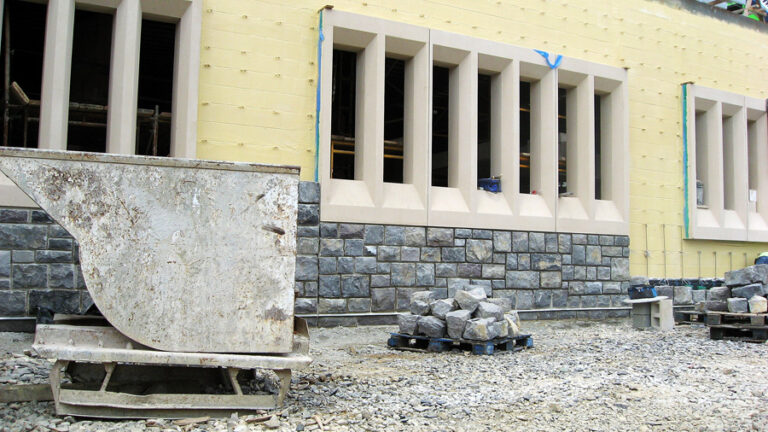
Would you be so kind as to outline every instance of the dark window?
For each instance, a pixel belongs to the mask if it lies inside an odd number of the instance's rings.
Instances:
[[[568,192],[567,185],[567,123],[566,119],[567,111],[567,90],[563,88],[559,88],[558,91],[558,193],[561,194]]]
[[[520,193],[531,193],[530,183],[531,177],[531,140],[530,142],[531,134],[530,128],[531,124],[531,105],[530,100],[531,88],[531,84],[524,81],[520,81],[520,143],[519,141],[520,151],[519,159],[520,161]]]
[[[403,183],[404,141],[404,111],[405,61],[386,57],[385,72],[385,88],[384,95],[385,99],[384,132],[384,182]]]
[[[439,186],[448,187],[449,117],[449,81],[450,69],[437,66],[433,66],[432,113],[432,186]]]
[[[354,179],[355,149],[356,74],[357,53],[333,49],[332,89],[331,124],[331,177],[338,179]]]
[[[594,106],[595,128],[594,132],[595,146],[594,152],[595,154],[595,199],[602,199],[601,168],[601,137],[602,133],[601,128],[601,95],[595,95],[594,100]]]
[[[138,94],[137,133],[136,153],[143,155],[168,156],[170,152],[173,84],[175,41],[176,24],[166,23],[146,20],[142,20],[141,31],[139,74]]]
[[[488,75],[478,74],[478,94],[477,143],[477,174],[478,178],[489,178],[493,175],[491,172],[491,129],[492,125],[491,120],[492,103],[491,82],[491,76]]]
[[[81,10],[75,10],[70,89],[70,104],[67,146],[69,150],[96,152],[106,152],[106,127],[113,19],[112,15]]]
[[[46,19],[47,5],[15,0],[6,0],[5,5],[2,39],[2,54],[3,60],[0,64],[3,78],[2,94],[3,108],[3,121],[1,126],[3,131],[2,146],[25,147],[37,147],[39,119]]]

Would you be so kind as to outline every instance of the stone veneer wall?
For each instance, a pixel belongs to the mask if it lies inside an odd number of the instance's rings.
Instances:
[[[19,316],[34,315],[40,306],[62,313],[81,313],[93,304],[87,291],[80,271],[78,245],[69,233],[53,221],[44,211],[32,209],[0,208],[0,316]]]
[[[413,291],[432,290],[441,298],[453,296],[455,291],[468,284],[483,285],[490,296],[510,298],[516,310],[532,310],[522,316],[527,319],[568,318],[578,317],[599,318],[629,315],[627,310],[605,310],[605,308],[623,308],[629,283],[629,236],[575,234],[367,224],[320,223],[320,191],[317,183],[301,182],[299,204],[296,285],[297,296],[296,313],[307,317],[316,316],[320,325],[393,322],[392,313],[407,310],[409,297]],[[356,316],[335,316],[335,314],[360,314]],[[554,312],[550,309],[572,309]]]
[[[526,319],[570,318],[576,317],[599,318],[629,315],[622,304],[629,286],[629,236],[595,235],[366,224],[320,223],[320,191],[318,183],[300,182],[296,274],[296,313],[319,325],[381,324],[395,322],[394,313],[406,310],[410,293],[421,290],[432,290],[441,298],[453,295],[456,289],[468,284],[483,285],[491,296],[510,298],[517,309],[532,311],[521,315]],[[0,316],[34,315],[40,306],[64,313],[82,312],[92,304],[80,272],[77,245],[73,238],[42,211],[33,209],[0,209]]]

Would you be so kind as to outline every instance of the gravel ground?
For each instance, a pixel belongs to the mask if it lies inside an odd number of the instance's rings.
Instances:
[[[385,345],[390,327],[312,329],[312,367],[295,375],[284,410],[203,422],[182,427],[163,420],[110,422],[55,417],[51,402],[0,404],[1,431],[228,431],[291,430],[318,430],[318,418],[326,430],[338,431],[385,430],[464,431],[529,430],[579,431],[721,431],[768,430],[768,345],[709,340],[706,327],[680,326],[670,332],[638,331],[631,328],[626,320],[525,322],[523,331],[534,334],[535,349],[485,356],[474,356],[458,351],[437,354],[388,350]],[[43,382],[50,362],[20,354],[31,342],[31,335],[0,333],[0,383]]]

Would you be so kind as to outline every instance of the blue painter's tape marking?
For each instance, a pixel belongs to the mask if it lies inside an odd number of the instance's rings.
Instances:
[[[545,58],[546,62],[551,69],[556,69],[561,64],[563,57],[562,55],[557,55],[554,63],[553,64],[550,60],[550,55],[548,52],[541,50],[533,50]]]
[[[319,121],[321,97],[321,86],[322,44],[324,40],[323,27],[323,12],[320,10],[319,25],[318,52],[317,58],[318,74],[316,96],[316,109],[315,140],[315,164],[314,181],[318,183],[319,177]]]

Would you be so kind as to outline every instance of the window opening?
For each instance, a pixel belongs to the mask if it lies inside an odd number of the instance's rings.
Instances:
[[[558,194],[565,194],[568,192],[567,187],[567,123],[566,119],[567,113],[567,89],[562,88],[558,88]]]
[[[356,73],[357,53],[333,49],[332,83],[331,130],[331,178],[353,180],[355,176],[354,168],[355,162],[355,122],[356,100]]]
[[[766,166],[759,159],[758,151],[757,132],[757,121],[748,120],[747,125],[748,160],[748,179],[749,201],[755,207],[757,200],[758,180],[758,175],[760,168]]]
[[[599,200],[602,199],[602,184],[601,180],[602,176],[601,141],[602,136],[601,123],[602,118],[601,95],[594,95],[594,153],[595,157],[594,168],[594,179],[595,183],[594,187],[595,195],[595,199]]]
[[[733,140],[735,124],[735,116],[723,116],[722,121],[722,136],[723,156],[722,160],[723,166],[723,199],[724,209],[729,210],[736,210],[735,198],[733,193],[734,187],[734,144]]]
[[[385,67],[385,91],[384,138],[384,181],[392,183],[403,183],[404,143],[405,67],[405,61],[392,58],[386,58]]]
[[[492,125],[491,118],[492,103],[491,80],[491,75],[478,74],[478,94],[477,117],[477,175],[478,179],[489,178],[493,175],[491,172],[491,129]]]
[[[14,147],[36,147],[38,140],[39,119],[46,19],[47,5],[15,0],[6,0],[5,5],[2,38],[2,74],[4,81],[2,98],[3,104],[2,145]]]
[[[449,96],[450,90],[449,83],[450,69],[438,66],[433,66],[432,109],[432,186],[448,187],[448,166],[449,156],[448,152],[449,144]]]
[[[531,191],[530,186],[531,174],[531,105],[530,101],[531,89],[531,83],[520,80],[519,85],[520,102],[519,117],[520,128],[519,153],[520,168],[519,173],[520,193],[529,194]]]
[[[106,152],[106,127],[113,18],[112,15],[76,9],[74,23],[70,91],[69,118],[67,145],[68,150],[96,152]]]
[[[708,156],[708,152],[706,139],[707,133],[707,116],[705,111],[696,111],[695,116],[695,129],[696,173],[696,200],[697,206],[702,207],[709,205],[709,199],[710,193],[708,185],[706,183],[707,178]]]
[[[175,42],[176,24],[146,20],[142,20],[141,28],[138,96],[136,154],[159,156],[168,156],[170,152],[172,108]]]

